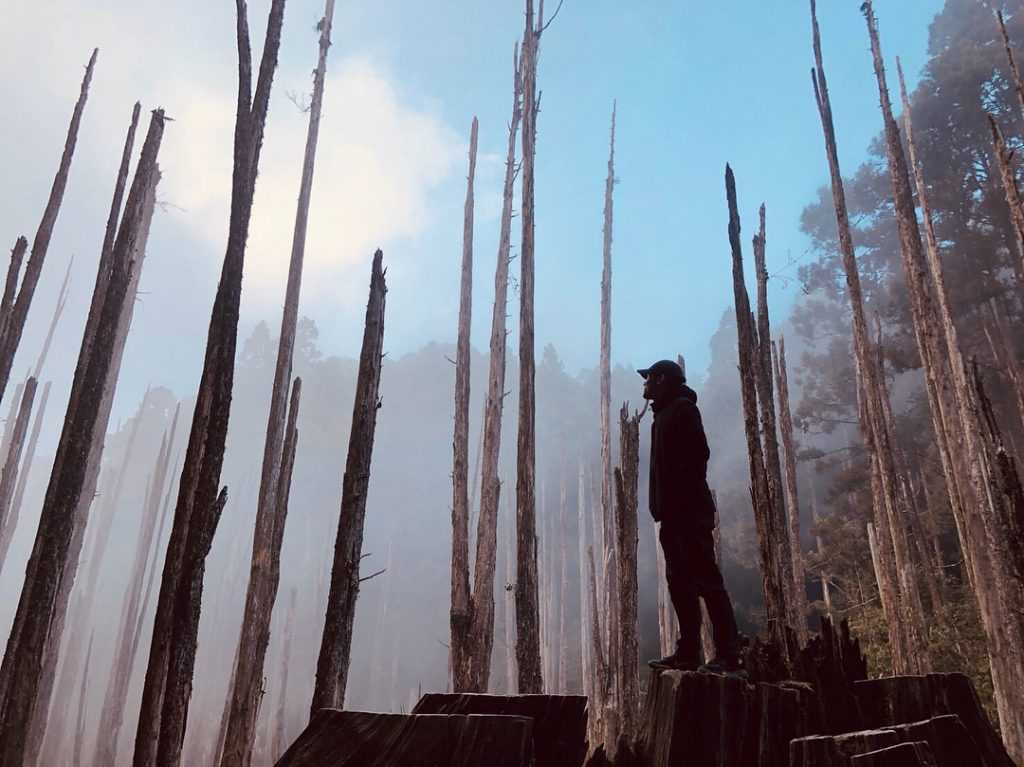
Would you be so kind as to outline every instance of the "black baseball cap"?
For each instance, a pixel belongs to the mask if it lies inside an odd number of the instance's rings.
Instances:
[[[649,367],[644,369],[638,369],[637,371],[645,380],[651,375],[664,375],[671,380],[675,380],[681,383],[685,383],[685,376],[682,369],[678,363],[670,360],[661,360],[656,362]]]

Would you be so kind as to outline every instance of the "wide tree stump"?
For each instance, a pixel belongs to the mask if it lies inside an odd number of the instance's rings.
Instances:
[[[918,722],[892,726],[900,740],[906,742],[924,741],[928,743],[934,756],[937,767],[981,767],[986,763],[975,741],[957,715],[942,715]]]
[[[510,696],[483,694],[454,694],[426,693],[412,710],[413,715],[441,714],[452,715],[497,715],[525,717],[533,720],[532,736],[536,767],[578,767],[584,763],[587,751],[587,697],[575,695],[545,695],[541,694]]]
[[[890,677],[855,682],[853,687],[859,710],[862,726],[878,728],[926,720],[945,714],[953,714],[957,716],[977,746],[987,767],[1013,767],[1013,763],[983,709],[971,682],[965,675],[957,673],[932,673],[927,675]]]
[[[512,716],[410,715],[358,712],[323,709],[315,714],[307,728],[277,762],[277,767],[435,767],[442,764],[451,767],[530,767],[535,764],[533,753],[533,721],[529,718]]]
[[[817,696],[811,686],[797,682],[784,682],[780,684],[761,683],[757,687],[758,767],[788,767],[790,742],[811,732],[820,731]]]
[[[935,767],[934,757],[928,744],[924,742],[907,742],[855,756],[850,761],[851,767]]]

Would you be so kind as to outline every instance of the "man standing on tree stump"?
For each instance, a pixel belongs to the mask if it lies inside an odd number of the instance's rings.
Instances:
[[[697,404],[697,394],[686,385],[682,368],[675,362],[663,360],[637,372],[645,379],[643,397],[650,401],[654,415],[650,459],[649,507],[654,520],[660,524],[659,537],[664,554],[668,587],[680,628],[680,635],[675,653],[649,664],[655,668],[733,673],[740,670],[738,633],[732,605],[716,560],[713,533],[715,522],[715,504],[706,480],[707,463],[710,453]],[[712,621],[716,658],[700,666],[701,596]]]

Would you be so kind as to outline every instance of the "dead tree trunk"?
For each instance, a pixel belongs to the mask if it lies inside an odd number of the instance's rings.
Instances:
[[[620,608],[618,612],[619,625],[612,631],[619,644],[618,656],[620,665],[616,679],[619,714],[619,735],[633,739],[637,731],[640,705],[639,664],[637,553],[638,541],[638,485],[639,463],[639,414],[630,416],[627,402],[620,411],[620,467],[615,470],[616,496],[616,521]]]
[[[494,581],[497,544],[497,524],[501,484],[498,475],[502,415],[505,393],[507,330],[506,332],[513,192],[516,174],[515,147],[521,115],[522,76],[517,45],[514,56],[514,77],[512,114],[509,128],[503,190],[503,198],[495,278],[495,293],[490,336],[488,386],[485,405],[482,448],[481,494],[471,600],[471,688],[473,692],[486,692],[488,687],[494,638]]]
[[[2,299],[0,299],[0,343],[2,343],[4,329],[8,326],[15,299],[21,267],[28,248],[27,238],[19,235],[11,252]]]
[[[989,301],[990,310],[992,315],[992,332],[987,327],[985,331],[994,358],[1014,391],[1017,409],[1017,415],[1024,430],[1024,369],[1015,352],[1012,336],[1005,316],[994,298]]]
[[[786,496],[795,587],[794,596],[799,613],[802,617],[798,629],[802,644],[806,643],[806,623],[807,603],[805,583],[805,567],[801,544],[800,529],[800,511],[797,482],[796,459],[796,445],[794,437],[788,385],[788,373],[786,363],[784,338],[780,336],[777,349],[773,341],[776,384],[785,470]]]
[[[16,516],[12,516],[12,502],[15,491],[21,457],[33,405],[38,380],[31,376],[24,386],[17,415],[13,422],[13,429],[0,476],[0,570],[5,561],[8,548],[17,520]],[[26,471],[27,465],[21,470]]]
[[[6,460],[20,404],[26,383],[22,382],[17,385],[13,396],[10,402],[7,417],[4,422],[2,437],[0,437],[0,466]]]
[[[563,695],[568,694],[568,641],[567,628],[568,596],[569,592],[567,564],[568,512],[568,492],[565,460],[563,455],[560,472],[561,476],[559,526],[559,601],[558,624],[558,668],[556,693]]]
[[[734,295],[738,334],[738,350],[741,390],[751,483],[751,493],[759,544],[760,561],[769,636],[787,659],[796,648],[791,646],[791,612],[788,606],[788,596],[792,591],[793,575],[780,553],[789,549],[789,538],[784,515],[780,516],[772,502],[767,469],[758,426],[758,404],[756,386],[759,365],[757,337],[744,280],[739,214],[737,208],[734,176],[731,167],[726,165],[726,188],[729,211],[729,237],[731,246]]]
[[[53,315],[32,375],[38,380],[41,375],[41,371],[49,352],[55,331],[66,305],[71,269],[73,262],[73,257],[69,262],[58,296]]]
[[[343,706],[349,666],[353,624],[360,581],[359,572],[370,470],[377,411],[380,406],[379,393],[383,344],[386,288],[381,251],[377,250],[374,256],[350,436],[343,486],[341,507],[323,635],[317,664],[316,681],[311,708],[311,715],[323,708],[339,708]]]
[[[28,730],[40,690],[42,667],[53,624],[64,619],[63,611],[57,613],[56,606],[76,527],[82,526],[75,518],[86,477],[86,462],[79,459],[90,449],[112,362],[119,324],[135,266],[136,248],[143,224],[146,197],[151,192],[164,121],[162,110],[155,110],[114,247],[109,282],[102,296],[96,295],[89,314],[98,314],[95,340],[89,349],[84,343],[72,386],[68,410],[44,503],[35,544],[0,675],[3,712],[1,737],[3,761],[20,765],[26,751]]]
[[[13,293],[21,263],[21,255],[16,260],[13,252],[3,300],[0,304],[0,399],[5,392],[16,352],[19,346],[26,319],[43,266],[66,188],[77,140],[78,132],[88,95],[88,91],[99,49],[94,49],[87,66],[81,85],[80,94],[73,111],[60,164],[52,186],[49,197],[33,242],[20,287],[15,298]],[[23,255],[28,244],[22,239],[14,248]]]
[[[1023,116],[1024,114],[1024,82],[1022,82],[1022,76],[1014,55],[1008,33],[1005,24],[1002,10],[997,9],[996,14],[1013,83],[1015,93]]]
[[[522,238],[520,258],[519,407],[517,443],[516,524],[517,543],[516,606],[516,650],[519,694],[541,693],[544,689],[540,654],[535,493],[536,434],[535,429],[534,288],[534,175],[536,124],[539,108],[536,86],[538,48],[543,24],[543,5],[535,26],[532,0],[526,0],[526,17],[522,53],[523,124],[522,137],[523,174],[522,183]]]
[[[470,692],[473,686],[472,669],[469,556],[469,461],[468,457],[470,386],[470,338],[472,303],[474,186],[478,136],[478,119],[474,117],[471,126],[467,188],[464,210],[463,242],[456,360],[454,433],[453,438],[453,481],[450,644],[453,689],[455,693]]]
[[[886,428],[876,359],[871,351],[860,281],[847,210],[843,181],[839,165],[834,126],[826,78],[823,67],[819,32],[815,11],[815,2],[811,4],[815,68],[812,72],[812,81],[823,129],[830,172],[840,248],[853,318],[854,352],[860,374],[863,378],[863,416],[861,420],[862,436],[878,467],[880,491],[878,515],[890,520],[895,519],[899,506],[891,436]],[[918,662],[925,657],[918,647],[901,648],[902,639],[892,637],[894,657],[900,659],[894,671],[899,674],[912,673],[919,668]],[[908,626],[920,618],[906,612],[898,622]],[[890,620],[890,633],[900,631]]]
[[[274,728],[271,749],[271,757],[275,765],[288,746],[287,734],[288,692],[289,673],[293,636],[296,617],[297,589],[292,588],[290,596],[288,613],[284,629],[284,638],[281,657],[280,688],[278,695],[278,705],[274,720]]]
[[[16,530],[25,490],[37,447],[43,419],[52,383],[48,381],[44,386],[40,403],[33,424],[32,431],[25,454],[25,458],[18,474],[17,484],[12,502],[5,521],[0,531],[0,572],[2,569],[11,541]]]
[[[588,741],[592,744],[599,744],[605,742],[606,719],[608,714],[608,676],[609,672],[603,646],[603,630],[597,590],[597,578],[594,557],[593,546],[588,546],[587,552],[589,572],[589,616],[591,621],[590,632],[590,644],[592,656],[592,678],[591,687],[593,692],[588,710]]]
[[[759,211],[759,229],[752,242],[754,257],[757,292],[757,309],[755,367],[755,380],[761,417],[762,437],[768,490],[773,518],[782,522],[782,547],[777,554],[784,576],[788,577],[786,606],[789,626],[793,629],[800,647],[805,643],[807,634],[802,579],[798,577],[794,567],[794,549],[799,548],[799,540],[793,540],[792,520],[788,519],[778,437],[777,419],[775,409],[775,396],[772,377],[772,344],[767,295],[768,275],[766,261],[765,205],[761,204]]]
[[[1013,165],[1013,154],[1007,147],[1001,130],[994,116],[990,114],[987,116],[993,140],[995,154],[1006,199],[1009,208],[1014,229],[1017,261],[1014,265],[1018,275],[1024,275],[1024,201],[1019,190]]]
[[[587,607],[588,582],[585,566],[585,557],[587,549],[585,487],[584,465],[581,457],[578,466],[577,489],[577,541],[580,631],[580,662],[581,684],[580,691],[589,698],[593,695],[591,684],[592,679],[590,649],[588,638],[588,631],[590,623]]]
[[[81,757],[83,749],[85,734],[86,711],[87,711],[86,695],[88,684],[91,658],[94,636],[90,635],[78,698],[77,718],[74,741],[72,751],[72,764],[77,765],[82,764]]]
[[[252,559],[239,641],[238,664],[230,692],[231,705],[221,767],[240,767],[249,763],[254,741],[259,703],[261,698],[265,657],[270,635],[270,622],[279,584],[279,559],[287,508],[278,504],[282,479],[282,453],[286,436],[286,421],[293,417],[287,407],[289,382],[291,378],[305,246],[326,75],[326,69],[334,11],[334,0],[326,0],[325,14],[318,25],[320,32],[318,63],[315,70],[305,150],[273,384],[271,393],[254,530]],[[299,385],[297,380],[293,392],[293,403],[297,404]]]
[[[236,3],[239,64],[239,86],[235,128],[230,222],[225,257],[211,316],[205,357],[162,577],[133,760],[134,767],[177,765],[180,761],[192,679],[205,561],[226,497],[226,489],[218,490],[230,409],[242,273],[260,152],[273,75],[276,68],[285,1],[272,0],[259,75],[253,94],[251,56],[245,0]]]
[[[826,615],[832,620],[833,614],[829,578],[827,569],[825,565],[827,557],[820,533],[820,518],[818,513],[817,496],[817,485],[812,476],[811,487],[811,498],[810,503],[815,536],[816,554],[820,563],[820,580]]]

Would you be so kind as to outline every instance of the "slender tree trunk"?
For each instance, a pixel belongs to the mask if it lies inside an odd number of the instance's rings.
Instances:
[[[80,94],[73,111],[60,163],[34,240],[21,284],[16,296],[12,292],[19,271],[15,266],[16,253],[12,253],[11,268],[8,274],[4,297],[0,304],[0,399],[5,393],[15,355],[19,345],[28,313],[43,266],[62,202],[77,141],[77,135],[88,96],[88,92],[99,49],[94,49],[87,65],[80,89]],[[22,241],[15,245],[15,251],[24,254],[27,244]],[[21,259],[20,255],[16,260],[20,268]]]
[[[280,557],[287,507],[278,504],[282,486],[282,455],[286,439],[286,420],[291,421],[293,415],[288,407],[288,390],[291,377],[306,238],[326,75],[326,69],[334,11],[334,0],[326,0],[324,15],[318,26],[320,33],[318,62],[315,71],[305,150],[273,385],[271,393],[254,530],[252,559],[239,640],[238,664],[230,692],[231,706],[221,763],[222,767],[242,767],[250,763],[256,731],[257,714],[262,694],[265,657],[270,636],[270,623],[279,585]],[[293,404],[297,404],[300,385],[297,380],[293,390]]]
[[[252,65],[245,0],[236,0],[239,73],[239,84],[235,128],[230,223],[222,273],[211,314],[205,357],[162,577],[133,760],[134,767],[172,766],[180,763],[192,679],[205,561],[226,498],[226,488],[218,491],[230,410],[242,273],[263,132],[279,47],[285,0],[272,0],[256,90],[252,91]]]
[[[833,616],[833,611],[828,573],[825,563],[827,558],[827,554],[823,544],[820,532],[820,518],[818,513],[817,496],[817,486],[812,477],[811,488],[811,509],[815,535],[816,554],[821,563],[820,581],[826,614],[831,620]]]
[[[82,765],[81,756],[84,744],[87,707],[86,695],[88,684],[91,658],[94,636],[90,635],[78,698],[77,719],[72,754],[72,765]]]
[[[535,416],[534,301],[534,175],[536,124],[539,109],[536,86],[538,48],[543,24],[543,12],[534,27],[533,0],[526,0],[526,24],[524,32],[522,55],[523,122],[522,139],[523,170],[522,187],[522,238],[520,258],[519,389],[519,414],[517,444],[516,521],[517,546],[516,607],[516,650],[519,693],[524,694],[543,692],[543,677],[540,652],[535,493],[536,445]]]
[[[471,126],[467,188],[464,210],[464,219],[455,385],[455,415],[453,445],[453,483],[450,642],[454,691],[458,693],[471,691],[473,687],[471,634],[469,555],[469,463],[468,459],[470,383],[473,245],[474,184],[478,137],[478,119],[474,117]]]
[[[995,299],[990,299],[989,304],[993,319],[993,329],[997,338],[993,338],[993,334],[987,327],[985,332],[994,357],[1014,391],[1017,413],[1024,432],[1024,370],[1014,348],[1012,335],[1004,314],[1000,309]]]
[[[0,437],[0,466],[6,460],[20,404],[26,383],[22,382],[17,385],[13,396],[10,402],[7,417],[4,422],[2,437]]]
[[[798,493],[796,463],[796,444],[794,436],[789,393],[784,338],[780,336],[777,349],[773,341],[776,384],[785,470],[786,496],[795,587],[794,596],[799,613],[802,617],[798,629],[802,644],[806,643],[807,629],[806,625],[807,603],[805,582],[806,577],[804,559],[802,551],[800,529],[800,510]]]
[[[737,208],[734,176],[731,167],[726,165],[726,188],[729,211],[729,237],[732,250],[732,263],[734,294],[738,333],[738,349],[741,390],[751,483],[751,493],[759,544],[759,550],[767,620],[770,637],[787,659],[795,649],[791,646],[792,614],[788,607],[788,595],[792,593],[793,575],[782,552],[789,551],[789,536],[784,513],[780,516],[773,502],[769,485],[769,474],[759,433],[756,383],[759,373],[758,341],[744,280],[739,216]]]
[[[60,290],[54,312],[32,375],[38,380],[48,355],[56,328],[63,313],[67,300],[71,269],[73,262],[73,257],[69,262]]]
[[[591,680],[592,682],[590,652],[588,638],[588,631],[590,623],[587,608],[587,577],[585,567],[585,557],[587,545],[586,527],[585,479],[583,461],[581,457],[578,462],[577,493],[577,544],[579,600],[581,693],[588,697],[592,697]]]
[[[90,449],[113,363],[118,330],[136,263],[136,245],[142,235],[147,198],[152,192],[157,156],[164,125],[163,111],[155,110],[114,247],[109,282],[102,296],[95,293],[90,315],[98,314],[94,343],[88,348],[85,337],[73,383],[68,409],[40,519],[40,523],[21,598],[0,673],[3,713],[0,750],[4,763],[20,764],[25,754],[29,726],[39,695],[45,654],[59,646],[59,635],[51,637],[51,627],[64,619],[64,609],[58,610],[58,599],[64,583],[74,576],[66,571],[70,559],[77,565],[77,555],[69,558],[76,527],[84,531],[84,520],[75,519],[86,477],[87,464],[79,458]]]
[[[311,716],[323,708],[339,708],[343,706],[350,660],[351,640],[360,581],[359,572],[370,470],[377,411],[380,405],[379,392],[383,344],[386,289],[381,250],[374,254],[362,349],[360,358],[347,460],[343,482],[342,499],[325,623],[316,672],[316,681],[311,708]]]
[[[672,654],[677,639],[672,620],[673,611],[667,590],[667,576],[664,555],[660,545],[657,524],[654,528],[654,544],[656,555],[656,568],[658,581],[657,600],[657,606],[659,625],[659,649],[662,657]]]
[[[620,411],[620,467],[615,470],[618,571],[620,579],[619,594],[621,605],[618,615],[619,623],[614,632],[619,644],[620,669],[617,676],[620,734],[628,738],[634,738],[639,724],[638,719],[640,709],[637,562],[638,530],[639,414],[630,416],[627,402]]]
[[[826,155],[829,163],[840,248],[852,313],[855,358],[864,383],[861,431],[870,453],[877,462],[880,508],[876,510],[879,516],[889,520],[895,519],[899,506],[891,435],[885,427],[880,380],[876,359],[871,351],[859,275],[849,222],[843,182],[839,165],[831,106],[822,60],[819,30],[813,0],[811,6],[815,63],[812,78],[826,145]],[[926,658],[921,647],[902,648],[893,646],[894,658],[898,659],[895,673],[912,673],[920,668],[919,662]],[[902,605],[899,625],[889,625],[890,632],[898,632],[901,637],[909,634],[899,629],[901,625],[909,630],[910,636],[919,635],[919,616],[912,615],[906,605]]]
[[[568,513],[568,492],[565,460],[563,455],[561,471],[559,538],[559,571],[560,569],[558,628],[558,684],[555,692],[562,695],[568,694],[568,630],[567,626],[568,598],[569,591],[567,561],[567,545],[569,520]]]
[[[995,154],[1006,199],[1010,212],[1014,230],[1017,260],[1015,267],[1018,274],[1024,274],[1024,204],[1017,183],[1013,162],[1013,154],[1007,147],[1001,130],[994,116],[990,114],[987,116],[993,140]]]
[[[515,649],[514,593],[509,587],[515,580],[514,529],[511,523],[512,511],[510,499],[506,496],[506,517],[509,521],[504,537],[505,580],[506,584],[503,590],[505,655],[506,689],[507,694],[514,695],[517,691],[517,681]]]
[[[19,474],[13,500],[3,526],[0,530],[0,570],[1,572],[12,539],[16,531],[28,478],[34,459],[51,386],[49,381],[44,385],[40,404],[33,423],[32,431]]]
[[[0,475],[0,570],[5,562],[7,552],[17,521],[17,509],[12,516],[12,502],[15,491],[21,457],[35,396],[37,381],[34,377],[30,377],[24,386],[16,418],[12,419],[13,427],[9,445]],[[27,471],[28,463],[21,470]]]
[[[593,679],[592,684],[593,695],[588,710],[588,740],[593,745],[605,742],[606,719],[608,714],[608,671],[603,644],[603,630],[597,592],[597,579],[594,559],[593,546],[588,546],[588,559],[590,587],[589,592],[589,611],[591,620],[590,640],[593,663],[592,668]]]
[[[28,249],[27,239],[23,236],[19,236],[16,240],[11,252],[2,299],[0,299],[0,344],[2,344],[3,336],[10,322],[10,318],[13,307],[18,285],[18,281],[25,254]]]
[[[287,736],[288,687],[291,653],[296,615],[297,589],[292,588],[289,603],[289,608],[284,630],[284,640],[282,649],[280,679],[280,689],[278,695],[278,704],[274,722],[274,728],[271,749],[271,758],[276,763],[288,747]]]
[[[514,77],[512,114],[509,127],[495,281],[495,290],[490,337],[488,386],[484,414],[480,511],[477,522],[477,537],[471,599],[471,688],[473,692],[484,692],[488,689],[494,637],[494,580],[497,543],[497,522],[501,484],[498,475],[502,415],[505,393],[507,331],[506,322],[510,251],[513,190],[516,175],[515,144],[522,113],[521,105],[522,77],[517,45],[514,56]]]
[[[996,14],[999,27],[1013,82],[1015,94],[1023,116],[1024,114],[1024,82],[1022,82],[1022,76],[1014,55],[1008,33],[1005,24],[1002,10],[997,9]]]

